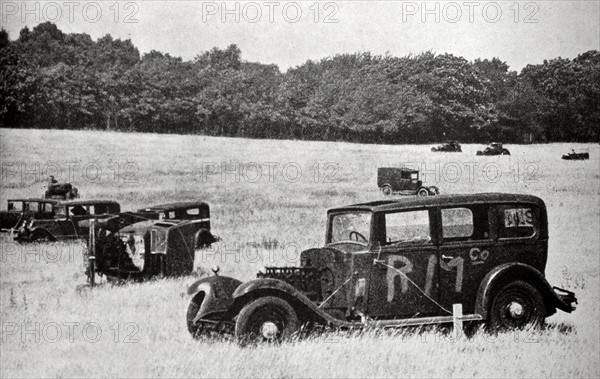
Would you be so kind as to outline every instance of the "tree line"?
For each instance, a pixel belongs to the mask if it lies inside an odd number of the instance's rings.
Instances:
[[[469,60],[452,55],[429,52],[401,57],[374,55],[367,52],[337,55],[317,61],[308,61],[283,73],[274,65],[243,61],[237,45],[203,52],[190,61],[156,51],[141,55],[130,40],[115,39],[107,35],[95,41],[87,34],[65,34],[51,22],[20,30],[18,38],[11,40],[5,30],[0,30],[0,127],[27,128],[97,129],[167,133],[184,133],[238,137],[353,141],[369,143],[424,143],[453,139],[465,142],[541,142],[564,141],[600,142],[600,53],[594,50],[585,52],[573,59],[555,58],[536,65],[527,65],[519,74],[498,58]]]

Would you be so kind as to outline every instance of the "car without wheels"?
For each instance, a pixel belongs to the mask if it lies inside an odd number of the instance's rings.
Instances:
[[[505,149],[501,143],[493,142],[482,151],[478,150],[475,154],[479,156],[483,155],[485,156],[506,155],[511,155],[509,151],[510,150]]]
[[[445,143],[444,144],[437,147],[432,147],[431,150],[433,152],[462,152],[462,150],[460,144],[456,141],[449,141]]]
[[[465,322],[478,324],[483,323],[491,331],[534,328],[542,326],[547,318],[557,311],[572,312],[577,301],[574,293],[550,285],[544,275],[548,254],[548,225],[545,203],[539,198],[531,195],[487,193],[467,195],[446,195],[424,198],[413,198],[357,204],[329,210],[325,246],[306,250],[301,253],[299,267],[268,267],[258,273],[257,279],[244,283],[233,278],[216,275],[199,280],[188,289],[191,299],[187,314],[188,331],[195,337],[216,333],[232,333],[241,344],[265,341],[277,341],[296,334],[303,325],[322,325],[335,328],[397,327],[451,323],[453,304],[462,304]]]
[[[134,212],[122,214],[106,222],[98,224],[96,240],[88,245],[94,246],[93,268],[88,267],[87,272],[90,282],[94,281],[93,277],[96,273],[111,278],[141,280],[153,277],[176,276],[188,275],[193,272],[196,249],[209,247],[219,239],[211,233],[210,210],[208,203],[195,201],[165,204],[144,208]],[[143,221],[135,221],[142,217]]]

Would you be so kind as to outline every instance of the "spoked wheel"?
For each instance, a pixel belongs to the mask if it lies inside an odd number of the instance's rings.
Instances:
[[[381,189],[383,194],[386,196],[390,196],[392,193],[392,188],[388,185],[384,185]]]
[[[192,299],[188,307],[186,318],[187,328],[191,335],[195,338],[199,338],[199,334],[201,335],[202,330],[200,326],[193,323],[193,321],[198,313],[203,300],[204,300],[204,294],[199,294]]]
[[[250,343],[273,342],[279,342],[291,337],[300,327],[300,321],[293,307],[286,301],[278,297],[272,297],[270,296],[257,299],[244,306],[238,316],[235,328],[235,335],[238,342],[242,345]]]
[[[429,196],[429,191],[425,188],[420,188],[417,192],[417,196],[421,197],[425,197]]]
[[[494,298],[490,310],[488,325],[489,331],[522,330],[543,327],[546,313],[543,299],[538,290],[527,282],[521,281],[515,281],[503,287]]]

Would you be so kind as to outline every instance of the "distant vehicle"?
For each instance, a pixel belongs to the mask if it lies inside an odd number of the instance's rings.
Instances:
[[[500,155],[511,155],[509,151],[510,150],[505,149],[501,143],[493,142],[482,151],[478,151],[477,150],[476,155],[485,155],[489,156]]]
[[[136,222],[117,229],[113,227],[119,223],[109,222],[99,224],[94,252],[95,257],[92,270],[88,267],[87,273],[92,282],[96,273],[112,278],[123,279],[148,279],[155,276],[179,276],[192,274],[194,267],[195,250],[209,246],[218,240],[211,232],[209,204],[202,202],[185,202],[159,205],[141,209],[136,212],[131,212],[128,216],[145,217],[145,221]]]
[[[48,179],[48,184],[47,189],[44,194],[44,198],[48,199],[67,200],[75,199],[79,197],[78,189],[70,183],[60,183],[51,175]]]
[[[384,195],[388,196],[393,194],[425,196],[435,195],[439,194],[439,189],[435,186],[424,187],[419,177],[419,171],[404,168],[382,167],[377,170],[377,184]]]
[[[60,202],[54,205],[54,217],[51,219],[32,219],[28,222],[23,224],[18,230],[14,240],[23,242],[44,241],[52,241],[72,239],[87,239],[89,231],[89,219],[106,220],[120,212],[120,205],[116,201],[104,200],[73,200]]]
[[[302,326],[321,325],[337,328],[399,327],[451,323],[453,304],[462,304],[464,312],[463,320],[472,323],[484,323],[490,331],[530,329],[543,326],[545,319],[560,310],[570,313],[575,310],[575,293],[549,285],[544,273],[548,256],[548,224],[545,204],[540,198],[528,195],[488,193],[404,199],[357,204],[329,210],[325,247],[305,250],[300,255],[300,265],[296,267],[267,267],[259,272],[256,279],[243,283],[236,279],[217,275],[201,279],[190,286],[188,293],[191,297],[186,318],[188,330],[195,338],[216,333],[232,333],[241,344],[286,339],[301,330]]]
[[[26,198],[22,199],[9,199],[7,202],[7,211],[0,211],[0,229],[3,231],[10,231],[14,229],[17,229],[32,218],[37,219],[51,219],[55,216],[53,206],[59,202],[57,200],[33,198]]]
[[[431,150],[433,152],[462,152],[462,150],[460,144],[456,141],[449,141],[438,147],[432,147]]]
[[[585,151],[575,152],[575,150],[572,150],[572,152],[562,156],[562,159],[567,160],[585,160],[589,159],[589,152]]]

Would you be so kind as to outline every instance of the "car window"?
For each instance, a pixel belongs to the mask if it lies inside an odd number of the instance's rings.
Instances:
[[[92,215],[99,214],[100,212],[94,205],[90,205],[86,208],[88,208],[88,214]]]
[[[200,213],[200,212],[199,208],[190,208],[192,209],[187,209],[186,212],[188,215],[199,215]]]
[[[79,205],[76,205],[72,207],[69,207],[69,215],[74,216],[80,216],[87,215],[87,211],[86,210],[83,206]]]
[[[39,203],[37,202],[29,202],[27,205],[29,211],[34,212],[39,212]]]
[[[427,210],[419,210],[405,212],[389,213],[385,214],[385,244],[406,243],[431,243],[429,215]]]
[[[503,206],[499,207],[499,226],[500,224],[499,233],[499,238],[524,238],[534,236],[536,227],[533,208],[523,205],[516,205],[512,206]]]
[[[55,209],[54,210],[56,215],[59,216],[65,217],[67,214],[66,207],[62,206],[58,206],[60,207],[55,207]]]
[[[170,211],[168,214],[168,218],[170,219],[174,219],[176,218],[176,214],[175,211]]]
[[[44,202],[43,207],[44,212],[49,213],[51,213],[53,209],[53,207],[51,203],[45,203]]]
[[[13,211],[22,211],[23,209],[23,203],[21,202],[9,202],[8,205],[8,210]]]
[[[352,242],[367,245],[370,238],[371,212],[350,212],[332,216],[331,236],[330,243],[345,242]]]
[[[472,237],[474,228],[473,225],[473,214],[471,210],[467,208],[450,208],[448,209],[442,209],[441,213],[442,215],[442,227],[444,239],[467,238]]]

